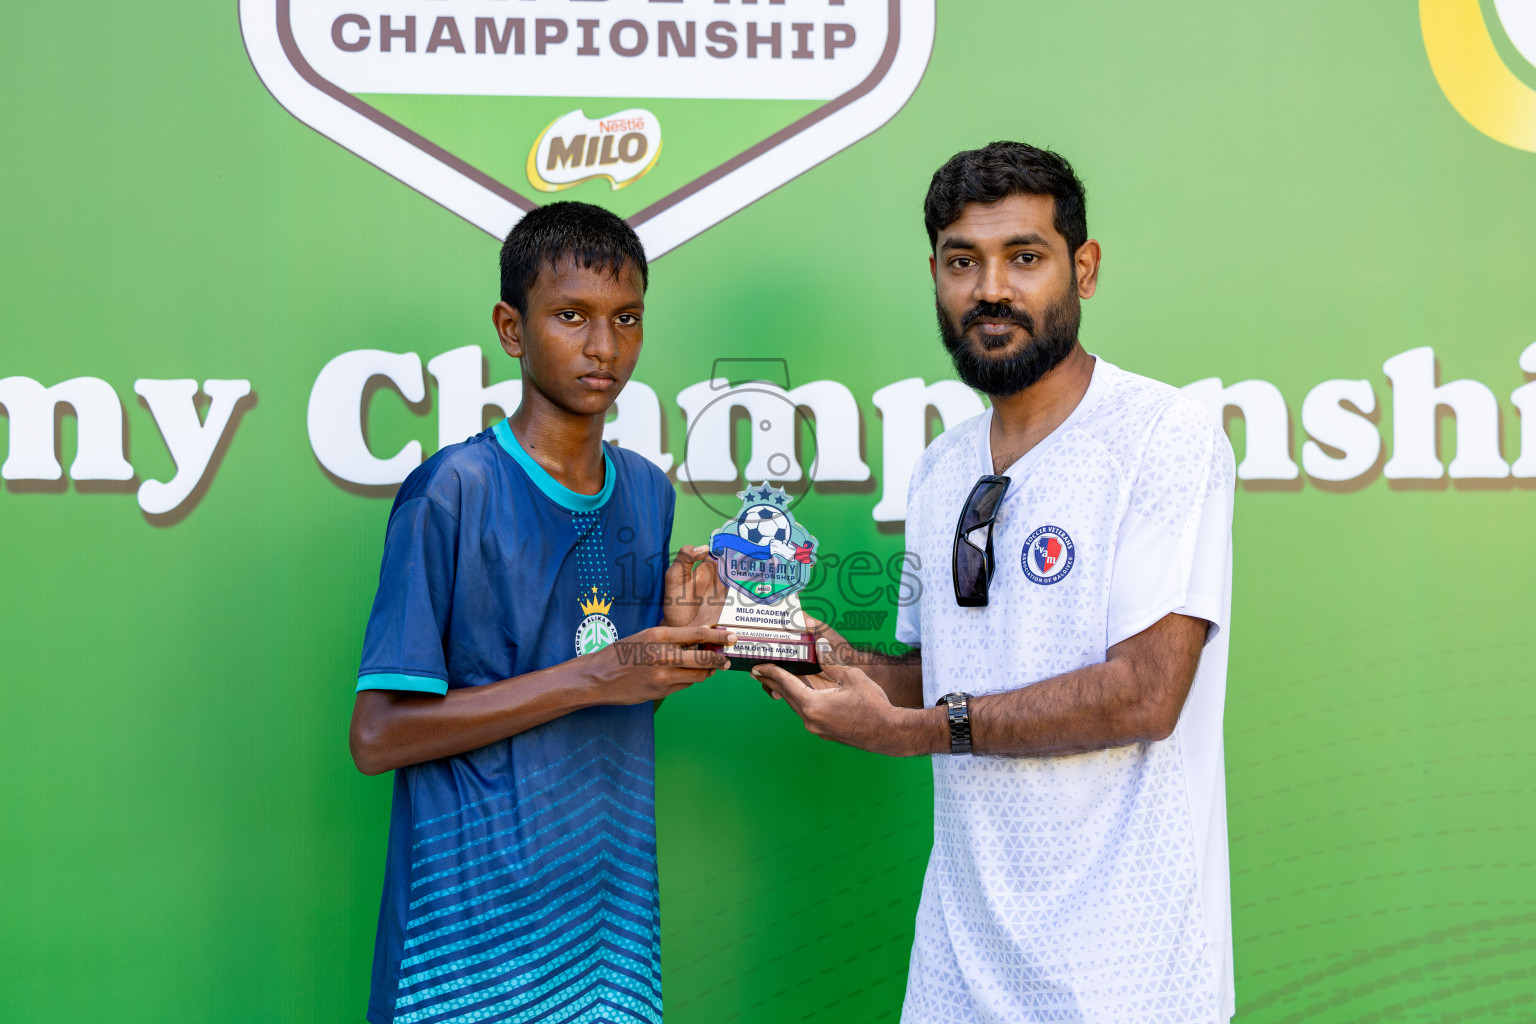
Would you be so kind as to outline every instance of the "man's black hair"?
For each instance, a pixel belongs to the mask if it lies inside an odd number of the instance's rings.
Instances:
[[[606,268],[616,279],[627,263],[638,269],[642,279],[642,290],[648,286],[648,263],[640,240],[628,223],[610,211],[598,206],[581,202],[565,201],[538,207],[524,215],[508,234],[500,250],[500,299],[527,315],[527,294],[542,269],[556,267],[566,259],[586,268]]]
[[[924,218],[931,248],[936,245],[938,232],[956,222],[970,203],[991,204],[1017,194],[1046,195],[1054,198],[1054,227],[1065,239],[1072,254],[1087,240],[1086,191],[1067,160],[1057,153],[1019,142],[995,141],[982,148],[956,154],[934,173],[924,204]]]

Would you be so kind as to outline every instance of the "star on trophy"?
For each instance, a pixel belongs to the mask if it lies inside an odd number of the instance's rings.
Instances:
[[[711,535],[708,551],[717,561],[719,577],[727,587],[718,625],[737,635],[737,642],[719,649],[730,659],[730,668],[745,672],[757,663],[772,662],[799,676],[819,672],[814,633],[809,631],[796,593],[808,584],[818,542],[789,513],[790,496],[782,489],[764,484],[736,494],[743,501],[739,513]]]

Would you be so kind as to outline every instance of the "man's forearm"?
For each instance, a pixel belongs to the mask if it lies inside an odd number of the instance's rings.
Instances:
[[[903,708],[923,708],[922,665],[920,649],[913,648],[900,655],[892,655],[880,651],[849,645],[842,663],[859,667],[884,690],[892,705]]]
[[[1044,680],[1018,690],[968,699],[973,755],[1036,757],[1067,755],[1166,737],[1150,707],[1128,694],[1118,668],[1105,663]],[[930,717],[902,717],[902,752],[913,754],[950,753],[949,728],[936,732]],[[941,707],[935,714],[946,715]]]
[[[974,753],[1017,757],[1066,755],[1167,738],[1177,720],[1184,694],[1178,693],[1175,707],[1166,687],[1138,685],[1128,664],[1107,662],[1057,676],[1014,691],[972,698],[969,709]]]
[[[1005,693],[973,697],[970,703],[972,749],[976,754],[1020,757],[1068,754],[1167,738],[1174,730],[1196,672],[1209,628],[1208,621],[1171,612],[1147,628],[1109,648],[1105,662],[1039,681]],[[922,708],[922,675],[919,651],[897,658],[872,652],[852,652],[840,643],[838,652],[828,651],[823,672],[805,682],[774,665],[758,666],[753,672],[773,695],[788,701],[813,734],[863,749],[898,756],[945,753],[951,749],[946,708]]]
[[[1175,728],[1194,677],[1208,630],[1207,621],[1172,613],[1149,628],[1109,649],[1107,661],[1056,676],[1004,693],[973,697],[969,701],[973,753],[1013,757],[1066,755],[1167,738]],[[934,743],[932,731],[924,723],[913,722],[910,739]],[[928,753],[948,752],[947,737]]]

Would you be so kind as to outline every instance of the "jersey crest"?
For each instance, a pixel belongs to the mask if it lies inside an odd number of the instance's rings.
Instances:
[[[576,651],[578,656],[598,652],[617,640],[617,628],[606,613],[612,608],[612,599],[598,596],[597,587],[593,585],[590,598],[580,601],[580,607],[587,615],[578,625],[575,636]]]
[[[1027,578],[1039,585],[1051,585],[1059,582],[1069,574],[1075,561],[1075,549],[1073,541],[1064,529],[1051,525],[1045,525],[1031,533],[1025,542],[1021,554],[1022,568]]]

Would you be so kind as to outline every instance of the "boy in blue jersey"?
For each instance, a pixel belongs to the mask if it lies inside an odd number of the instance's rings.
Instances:
[[[352,756],[365,774],[397,769],[368,1018],[371,1022],[658,1022],[661,1018],[658,898],[654,830],[653,703],[726,666],[725,657],[694,645],[732,641],[725,631],[707,627],[712,572],[692,573],[707,552],[689,547],[667,566],[675,495],[664,474],[642,457],[602,442],[605,414],[633,372],[641,347],[647,264],[639,239],[624,221],[595,205],[558,202],[529,212],[508,236],[501,251],[501,298],[492,315],[503,348],[522,365],[522,403],[509,419],[428,459],[403,483],[390,516],[377,595],[367,627],[351,731]]]

